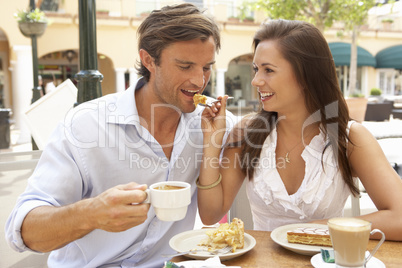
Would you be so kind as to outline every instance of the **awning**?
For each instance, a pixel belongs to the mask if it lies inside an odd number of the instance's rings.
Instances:
[[[337,42],[332,42],[334,43],[329,43],[329,46],[334,59],[335,65],[338,66],[350,66],[351,44],[347,43]],[[360,66],[371,66],[376,67],[376,60],[372,54],[363,48],[359,46],[357,48],[358,59],[357,57],[357,65]]]
[[[384,49],[377,53],[375,57],[377,61],[377,68],[387,68],[402,69],[402,45],[398,45]]]

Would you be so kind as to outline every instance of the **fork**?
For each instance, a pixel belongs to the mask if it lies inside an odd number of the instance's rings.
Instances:
[[[231,251],[232,250],[232,246],[227,245],[226,247],[219,249],[216,250],[212,253],[210,254],[216,255],[225,254]]]
[[[206,103],[204,104],[201,103],[197,104],[205,107],[211,107],[213,103],[221,102],[219,101],[221,100],[217,100],[207,99]],[[235,99],[234,98],[234,97],[228,97],[227,100]]]
[[[187,254],[191,254],[199,252],[207,252],[208,254],[208,251],[204,249],[195,249],[187,251],[183,252],[180,252],[172,254],[161,254],[162,257],[166,257],[171,258],[178,256],[186,255]]]
[[[212,255],[218,255],[225,254],[231,251],[232,249],[232,247],[230,246],[226,246],[226,247],[219,249],[217,249],[213,251],[209,251],[205,249],[194,249],[189,251],[181,252],[173,254],[163,254],[160,256],[165,257],[172,258],[178,256],[186,255],[187,254],[191,254],[199,252],[204,252],[209,253]]]

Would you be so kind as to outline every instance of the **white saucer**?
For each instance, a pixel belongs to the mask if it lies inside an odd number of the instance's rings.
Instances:
[[[324,262],[321,256],[321,253],[314,255],[311,259],[311,264],[316,268],[333,268],[335,267],[335,263],[328,263]],[[372,257],[366,265],[366,268],[384,268],[386,267],[384,263],[380,260],[374,257]]]

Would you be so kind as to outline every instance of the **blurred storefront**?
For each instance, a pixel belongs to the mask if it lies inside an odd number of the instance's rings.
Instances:
[[[238,5],[243,1],[235,0],[172,1],[162,0],[97,0],[97,42],[99,71],[103,74],[102,93],[107,94],[123,90],[137,79],[135,65],[138,60],[136,31],[144,17],[152,10],[170,4],[185,2],[192,2],[207,9],[217,20],[221,29],[222,47],[217,57],[211,81],[208,87],[209,94],[215,96],[226,94],[234,96],[235,100],[231,102],[231,109],[245,113],[255,110],[259,105],[258,95],[251,82],[253,76],[252,63],[252,37],[265,17],[262,12],[252,12],[248,14],[255,19],[250,22],[235,20],[231,18],[238,16]],[[402,59],[391,55],[402,55],[398,51],[402,45],[402,5],[397,1],[392,8],[375,10],[370,13],[368,22],[360,33],[358,40],[358,88],[360,93],[368,95],[371,88],[378,87],[387,95],[401,95],[401,66],[396,64],[402,62]],[[32,61],[30,40],[22,35],[18,30],[17,23],[13,17],[13,13],[28,6],[28,0],[15,0],[3,5],[0,11],[0,107],[12,108],[14,122],[23,129],[21,120],[18,116],[29,106],[32,95]],[[46,12],[50,22],[44,34],[38,40],[39,71],[44,87],[52,81],[56,86],[66,79],[72,79],[79,69],[78,1],[43,0],[37,1]],[[337,35],[337,28],[327,30],[324,34],[332,50],[338,45],[346,55],[342,56],[333,51],[341,87],[347,97],[348,72],[348,50],[350,46],[350,36],[341,37]],[[392,25],[385,27],[381,22],[392,14]],[[344,56],[347,61],[340,61]]]

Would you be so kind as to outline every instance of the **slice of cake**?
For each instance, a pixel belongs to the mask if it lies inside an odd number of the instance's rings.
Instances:
[[[193,97],[195,107],[196,106],[200,103],[202,104],[206,104],[207,98],[205,95],[197,94],[196,93]]]
[[[332,247],[332,243],[330,237],[329,231],[326,229],[310,227],[301,227],[287,232],[287,239],[289,243],[293,243],[310,245],[323,246],[327,246]]]
[[[236,249],[242,249],[244,246],[244,225],[243,221],[235,217],[230,224],[228,223],[221,224],[218,228],[206,232],[208,238],[202,240],[198,245],[201,246],[206,246],[210,252],[211,251],[226,247],[227,245],[232,246],[232,252],[235,252]]]

